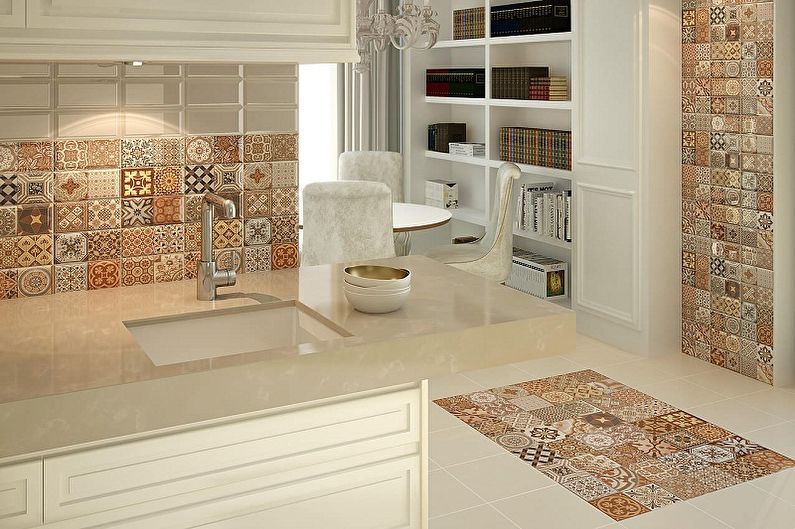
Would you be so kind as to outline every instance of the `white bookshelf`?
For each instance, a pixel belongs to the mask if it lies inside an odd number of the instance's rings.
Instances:
[[[578,149],[578,29],[577,25],[580,0],[572,0],[572,32],[490,38],[490,6],[516,3],[511,0],[433,0],[432,5],[439,14],[440,40],[433,49],[424,51],[413,50],[404,54],[404,149],[408,199],[423,204],[425,181],[432,178],[441,178],[458,182],[460,208],[453,211],[454,231],[458,233],[482,231],[490,217],[497,169],[502,163],[499,159],[499,128],[505,126],[537,127],[572,131],[573,150]],[[500,66],[550,66],[550,75],[564,76],[569,80],[570,101],[547,101],[500,99],[491,98],[491,68]],[[445,67],[484,67],[486,74],[486,97],[479,99],[452,97],[430,97],[425,95],[425,69]],[[454,156],[427,150],[427,125],[439,122],[467,122],[467,141],[486,143],[486,157]],[[567,261],[572,279],[574,248],[578,241],[568,242],[521,230],[514,226],[514,245]],[[484,6],[486,13],[485,39],[452,40],[452,10]],[[575,189],[576,177],[575,172],[517,163],[523,172],[514,193],[514,200],[522,183],[554,182],[557,189]],[[576,194],[572,198],[572,210],[575,211]],[[574,286],[570,280],[569,293],[573,292]]]

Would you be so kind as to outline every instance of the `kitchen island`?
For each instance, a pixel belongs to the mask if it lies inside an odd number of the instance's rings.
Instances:
[[[8,481],[27,507],[9,527],[142,527],[297,527],[321,516],[326,527],[424,527],[427,462],[427,379],[567,352],[574,348],[575,325],[573,312],[422,257],[408,256],[377,262],[412,270],[412,291],[406,306],[392,314],[372,315],[355,312],[342,295],[342,265],[245,274],[214,303],[196,301],[194,281],[64,294],[0,302],[0,322],[5,332],[0,347],[0,485]],[[155,365],[132,336],[123,322],[213,310],[228,311],[274,301],[295,300],[344,332],[337,339],[259,351]]]

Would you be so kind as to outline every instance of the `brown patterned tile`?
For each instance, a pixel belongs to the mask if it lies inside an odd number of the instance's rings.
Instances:
[[[631,498],[622,493],[617,493],[593,500],[591,504],[616,521],[624,520],[650,511],[648,508]]]
[[[235,219],[229,220],[225,219],[216,221],[213,230],[213,244],[214,248],[219,249],[237,247],[243,246],[243,230],[242,221]]]
[[[125,199],[121,201],[121,223],[122,227],[146,226],[153,224],[154,211],[152,198],[132,198],[130,199]]]
[[[185,154],[186,164],[191,165],[204,165],[213,163],[214,151],[214,146],[213,137],[209,136],[189,136],[186,141],[185,148]]]
[[[18,274],[16,270],[0,270],[0,300],[15,299],[18,297],[17,275]]]
[[[213,136],[213,162],[219,164],[236,164],[242,162],[242,137],[239,135],[232,135],[228,136]]]
[[[93,261],[88,264],[88,271],[87,275],[88,283],[88,289],[93,290],[109,288],[117,288],[120,284],[120,276],[121,264],[119,260],[102,260],[98,261]]]
[[[278,134],[273,136],[273,161],[294,161],[298,159],[298,138],[297,134]]]
[[[216,186],[218,192],[241,192],[243,187],[243,168],[242,164],[222,164],[215,166]]]
[[[82,169],[88,168],[88,142],[84,140],[64,140],[55,142],[54,150],[55,154],[54,169],[58,171]]]
[[[54,225],[54,229],[55,233],[75,232],[83,231],[87,230],[88,206],[88,202],[73,202],[69,203],[56,203],[54,207],[55,216]]]
[[[73,172],[59,172],[54,174],[54,200],[57,202],[72,202],[84,200],[88,198],[88,173],[80,171]]]
[[[54,167],[54,154],[53,143],[49,141],[35,141],[31,142],[20,142],[17,148],[17,170],[23,172],[51,172]]]
[[[169,282],[182,280],[184,278],[185,262],[184,254],[178,254],[162,255],[154,262],[154,281],[157,283]]]
[[[179,195],[174,195],[170,196],[157,196],[153,198],[153,224],[169,224],[182,222],[183,218],[183,196]]]
[[[272,183],[273,187],[298,187],[298,166],[297,162],[289,161],[287,162],[274,162],[272,165]]]
[[[154,165],[159,167],[168,166],[185,166],[185,140],[181,137],[162,137],[153,140],[154,158]]]
[[[6,237],[4,238],[0,238],[0,269],[8,269],[17,267],[17,242],[21,237]]]
[[[100,231],[91,231],[87,233],[88,241],[88,261],[97,261],[119,259],[122,254],[122,230],[102,230]]]
[[[219,270],[229,270],[238,272],[242,266],[243,252],[243,248],[227,248],[214,251],[214,258],[218,264]]]
[[[271,270],[271,245],[264,245],[262,246],[246,246],[244,249],[244,266],[245,272],[249,272],[266,271]]]
[[[87,224],[88,230],[116,229],[121,227],[121,199],[100,199],[88,201]]]
[[[88,252],[88,239],[85,233],[66,233],[66,234],[56,234],[54,241],[53,251],[55,263],[61,264],[66,263],[81,262],[87,260]]]
[[[17,211],[17,227],[19,235],[36,235],[48,233],[52,231],[52,207],[48,205],[33,204],[29,205],[18,206]]]
[[[18,168],[18,162],[17,155],[18,145],[15,143],[0,143],[0,172],[15,172]]]
[[[79,263],[75,264],[55,265],[54,269],[55,275],[55,292],[66,292],[83,291],[88,289],[87,271],[88,263]]]
[[[15,239],[16,247],[15,254],[16,266],[21,267],[27,267],[53,264],[53,237],[49,235],[34,235],[32,236],[22,236]]]
[[[45,266],[41,267],[33,267],[22,269],[18,271],[18,293],[20,297],[33,297],[52,293],[53,285],[52,266]]]
[[[159,225],[154,227],[153,244],[154,254],[171,254],[185,252],[185,237],[184,226],[181,224],[171,224],[169,225]]]
[[[184,223],[185,245],[185,252],[196,252],[200,250],[201,242],[201,223]]]
[[[87,143],[87,168],[118,168],[120,165],[121,143],[119,139],[100,139],[98,140],[89,140]]]
[[[201,206],[203,198],[202,195],[194,195],[185,195],[184,214],[184,220],[186,223],[197,222],[201,222]]]
[[[117,198],[121,196],[121,189],[120,185],[121,181],[120,172],[117,168],[112,170],[104,170],[90,171],[86,172],[88,183],[88,198],[92,199],[113,198]]]
[[[165,167],[155,167],[153,180],[154,186],[154,195],[172,195],[182,193],[183,189],[184,176],[183,172],[184,170],[182,166],[169,166]]]
[[[53,173],[17,173],[17,187],[16,202],[19,204],[30,204],[37,203],[48,204],[53,201]]]
[[[121,230],[122,240],[122,258],[133,257],[147,256],[154,254],[154,228],[150,226],[138,227],[124,228]]]
[[[263,191],[244,191],[243,195],[244,201],[244,207],[243,216],[247,218],[260,217],[267,217],[271,216],[271,193],[268,189]]]
[[[281,244],[272,244],[272,269],[276,270],[292,268],[299,266],[299,260],[298,245],[294,243],[285,243]]]
[[[272,232],[271,223],[268,218],[252,218],[245,221],[244,239],[247,246],[254,245],[259,245],[270,244],[272,237]]]
[[[273,173],[273,164],[261,162],[262,163],[250,163],[244,164],[243,168],[244,174],[243,185],[246,191],[261,190],[270,189],[272,185]]]
[[[121,286],[129,286],[151,284],[154,282],[154,268],[155,258],[148,256],[143,257],[135,257],[122,259],[121,268]]]
[[[192,194],[202,194],[206,192],[215,192],[217,184],[215,166],[211,165],[190,165],[185,167],[184,185],[185,193]]]
[[[4,174],[0,174],[0,206],[8,206],[17,204],[17,187],[18,189],[17,176],[15,173],[6,173]]]
[[[0,207],[0,237],[9,237],[17,234],[17,228],[16,224],[17,218],[15,207]]]
[[[271,136],[267,134],[245,134],[243,141],[243,160],[245,163],[256,162],[268,162],[273,160],[273,141]]]
[[[121,145],[121,168],[152,167],[155,163],[156,154],[155,149],[155,140],[151,138],[135,138],[131,139],[123,139]]]
[[[122,197],[126,198],[152,196],[153,192],[153,183],[154,169],[150,168],[131,168],[129,169],[122,169],[121,173],[122,183]]]
[[[281,216],[296,215],[298,212],[298,188],[274,188],[272,192],[271,206],[272,216]]]

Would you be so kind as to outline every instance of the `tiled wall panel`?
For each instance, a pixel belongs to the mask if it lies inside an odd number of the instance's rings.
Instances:
[[[276,124],[258,120],[261,129],[246,129],[245,112],[284,112],[296,116],[297,106],[285,107],[282,97],[272,103],[264,93],[248,104],[243,88],[233,100],[226,89],[213,94],[213,87],[243,87],[247,78],[246,69],[237,65],[147,65],[141,68],[92,65],[0,65],[0,82],[23,84],[46,76],[47,93],[55,96],[35,111],[16,105],[0,110],[0,299],[171,281],[195,278],[200,242],[199,210],[202,193],[212,190],[238,203],[238,218],[216,220],[213,243],[221,267],[252,271],[293,267],[298,265],[298,171],[295,120],[281,119]],[[277,76],[262,68],[253,70],[252,79],[297,85],[295,66],[281,66]],[[193,81],[199,89],[201,104],[191,105],[184,92]]]
[[[773,216],[773,29],[774,1],[720,0],[684,0],[682,16],[682,105],[683,119],[682,142],[682,214],[683,352],[706,361],[769,383],[773,381]]]

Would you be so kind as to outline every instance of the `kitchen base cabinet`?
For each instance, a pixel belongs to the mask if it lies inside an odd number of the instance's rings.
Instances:
[[[307,527],[320,521],[325,528],[421,528],[424,516],[426,424],[426,383],[421,383],[291,409],[284,412],[209,425],[144,439],[126,441],[44,458],[44,519],[46,528],[71,529],[97,527],[164,529],[203,527],[224,528],[267,527]]]
[[[42,522],[42,507],[43,503],[42,478],[43,473],[42,460],[37,460],[0,466],[0,529],[26,529],[40,526]]]

